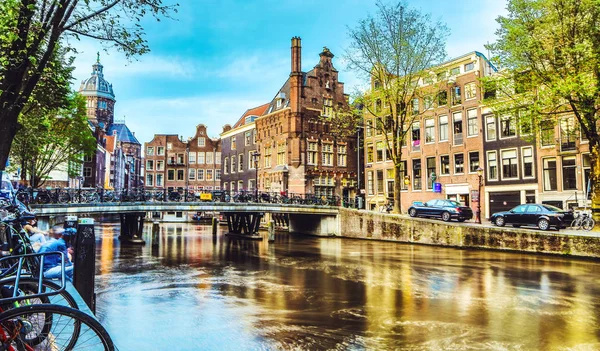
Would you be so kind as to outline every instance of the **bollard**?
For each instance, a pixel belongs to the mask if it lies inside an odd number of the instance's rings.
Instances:
[[[268,226],[268,241],[270,242],[274,242],[275,240],[275,224],[274,220],[270,220]]]
[[[73,259],[74,267],[74,278],[73,285],[93,313],[95,313],[95,294],[94,290],[95,278],[95,265],[96,251],[94,225],[94,220],[91,218],[79,218],[78,222],[77,231],[74,242],[74,255]]]
[[[159,244],[159,236],[160,228],[158,220],[153,222],[152,231],[152,246],[158,246]]]
[[[217,235],[218,219],[216,217],[212,217],[212,232],[213,236],[215,236]]]

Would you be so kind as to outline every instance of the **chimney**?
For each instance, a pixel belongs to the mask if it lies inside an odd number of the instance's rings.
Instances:
[[[301,102],[302,86],[303,75],[301,69],[301,41],[300,37],[293,37],[291,41],[292,44],[291,49],[291,62],[290,85],[290,93],[289,100],[292,113],[300,113],[301,108],[300,107]]]

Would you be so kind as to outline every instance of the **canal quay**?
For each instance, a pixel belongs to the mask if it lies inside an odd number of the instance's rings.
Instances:
[[[160,223],[160,239],[152,241],[152,224],[145,224],[142,237],[147,244],[140,246],[125,246],[118,240],[120,224],[98,220],[96,224],[97,264],[96,270],[97,316],[121,350],[600,350],[598,327],[600,306],[599,261],[557,256],[483,250],[463,249],[333,237],[327,238],[280,232],[276,233],[274,243],[267,240],[258,241],[238,240],[225,237],[226,226],[222,226],[214,237],[210,227],[193,223]]]

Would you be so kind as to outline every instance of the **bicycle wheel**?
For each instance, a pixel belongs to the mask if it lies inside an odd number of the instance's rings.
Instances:
[[[582,225],[581,220],[580,218],[575,218],[571,223],[570,227],[572,227],[574,229],[578,230],[580,229]]]
[[[61,204],[65,204],[70,202],[70,197],[68,193],[66,192],[59,192],[57,198],[58,202]]]
[[[4,333],[12,339],[15,346],[20,345],[35,346],[35,350],[70,350],[93,349],[114,350],[114,344],[104,327],[94,318],[80,311],[69,307],[50,304],[44,304],[20,307],[0,313],[0,324]],[[36,345],[27,342],[30,335],[44,339]],[[77,325],[80,329],[76,330]]]
[[[585,219],[584,219],[582,224],[582,228],[587,231],[589,231],[593,229],[595,225],[595,222],[593,218],[589,217]]]

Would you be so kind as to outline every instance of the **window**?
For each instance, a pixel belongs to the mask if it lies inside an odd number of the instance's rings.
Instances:
[[[496,151],[491,151],[487,153],[487,164],[488,168],[487,173],[488,180],[497,180],[498,178],[497,159],[497,155]]]
[[[447,141],[448,139],[448,116],[440,116],[439,119],[439,141]]]
[[[546,158],[542,160],[543,166],[543,183],[544,191],[557,191],[557,179],[556,158]]]
[[[491,141],[496,140],[496,120],[495,116],[491,115],[493,116],[486,116],[485,120],[486,122],[486,139],[487,141]]]
[[[164,161],[162,160],[158,160],[156,163],[156,170],[159,171],[164,171]]]
[[[428,95],[424,97],[424,108],[425,110],[433,108],[433,97],[432,95]]]
[[[184,174],[184,170],[177,170],[177,180],[180,181],[185,179],[184,176],[185,178]]]
[[[532,131],[532,118],[524,110],[520,110],[522,111],[519,111],[519,118],[518,123],[520,127],[520,136],[530,135]]]
[[[196,162],[196,152],[189,152],[188,156],[188,160],[189,164],[195,164]]]
[[[384,174],[383,170],[378,170],[376,171],[377,181],[377,193],[379,194],[383,194],[384,192]]]
[[[158,187],[162,187],[164,185],[163,182],[163,174],[156,174],[156,186]]]
[[[334,116],[333,115],[333,101],[332,99],[324,98],[323,101],[323,116],[330,117]]]
[[[475,65],[475,62],[470,62],[472,63],[468,63],[464,65],[464,71],[467,72],[473,70]]]
[[[411,103],[412,109],[412,114],[415,115],[419,113],[419,100],[418,98],[414,98]]]
[[[460,74],[460,67],[455,67],[450,70],[450,75],[453,76]]]
[[[461,88],[458,86],[454,86],[452,89],[452,105],[458,105],[462,103],[461,94]]]
[[[221,179],[221,171],[220,169],[216,169],[215,172],[215,180],[220,181]]]
[[[231,139],[231,150],[236,150],[236,136],[232,136]]]
[[[368,194],[370,195],[374,195],[374,191],[373,176],[373,171],[368,171],[367,174],[367,186]]]
[[[522,147],[523,169],[523,177],[526,178],[530,178],[534,177],[533,154],[533,148],[531,147],[524,147],[523,149]]]
[[[264,152],[264,167],[267,168],[271,167],[272,149],[272,148],[270,145],[269,147],[265,147]]]
[[[167,150],[171,150],[172,148],[172,143],[167,143]]]
[[[517,151],[513,149],[513,150],[501,150],[502,168],[502,179],[514,178],[518,178],[518,172]]]
[[[154,147],[147,147],[146,157],[147,156],[153,156],[154,154]]]
[[[248,154],[248,165],[247,169],[252,170],[256,169],[257,164],[261,163],[260,162],[260,156],[253,156],[255,155],[255,151],[249,151]]]
[[[563,184],[563,190],[577,190],[576,181],[576,159],[574,155],[569,157],[563,157],[562,160]]]
[[[189,172],[188,177],[189,180],[195,180],[196,178],[196,170],[192,168],[187,172]]]
[[[322,147],[322,165],[325,166],[333,166],[333,144],[323,144]]]
[[[476,97],[476,83],[474,82],[470,83],[468,83],[464,85],[465,95],[465,100],[469,100],[477,98]]]
[[[373,163],[374,161],[374,155],[373,144],[369,144],[368,146],[367,144],[367,163]]]
[[[221,164],[221,152],[217,151],[215,154],[215,164]]]
[[[184,159],[184,154],[178,154],[177,157],[177,164],[185,164]]]
[[[420,122],[414,122],[412,125],[412,141],[413,151],[416,151],[420,150]]]
[[[555,131],[554,130],[554,126],[551,121],[547,120],[541,123],[540,128],[540,133],[541,145],[542,147],[547,146],[552,146],[555,144],[554,135]]]
[[[308,142],[308,153],[307,151],[308,157],[308,164],[311,165],[317,165],[318,149],[318,143],[316,142]]]
[[[365,132],[365,136],[367,137],[371,137],[373,134],[372,127],[373,129],[373,121],[371,120],[367,120],[366,123]]]
[[[588,199],[590,199],[591,198],[589,193],[587,193],[591,190],[589,182],[590,178],[591,166],[590,154],[583,154],[582,157],[583,179],[583,188],[588,195]]]
[[[278,144],[277,163],[279,165],[284,165],[286,161],[285,159],[286,145],[284,144],[280,144],[279,146]]]
[[[426,119],[425,122],[425,143],[434,143],[435,141],[435,132],[434,119]]]
[[[408,189],[408,185],[404,183],[404,179],[407,175],[407,161],[400,161],[399,167],[400,165],[400,170],[401,190],[406,190]]]
[[[214,164],[214,162],[213,158],[214,154],[211,152],[206,152],[206,164]]]
[[[236,155],[232,155],[231,158],[231,173],[235,173],[237,169],[236,167],[237,163],[236,164],[237,159]]]
[[[345,145],[338,145],[337,149],[338,153],[337,157],[337,165],[343,167],[345,167],[347,164],[347,146]]]
[[[454,173],[456,174],[460,174],[464,173],[464,154],[460,153],[461,154],[455,154],[454,157],[454,164],[455,168]]]
[[[475,109],[470,109],[472,110],[467,110],[467,128],[468,126],[467,135],[470,136],[474,136],[478,135],[479,130],[478,126],[477,115],[477,110]]]
[[[165,149],[163,148],[165,147],[160,146],[158,147],[157,148],[157,155],[160,156],[164,156]]]
[[[223,167],[224,174],[228,174],[229,172],[229,159],[227,156],[224,160]]]
[[[571,151],[576,149],[577,130],[575,125],[575,121],[573,117],[570,117],[561,119],[560,124],[560,129],[561,151]]]
[[[206,181],[212,181],[213,179],[213,171],[212,169],[208,169],[207,171],[206,169]]]
[[[251,145],[252,141],[252,131],[246,131],[245,134],[245,146],[247,146]]]
[[[453,113],[453,145],[462,145],[463,143],[463,129],[462,116],[461,112],[457,112]]]
[[[199,137],[198,140],[198,146],[200,147],[204,147],[206,142],[206,138],[202,137]]]
[[[479,151],[474,151],[476,152],[469,152],[469,172],[474,173],[476,172],[480,165],[479,158]]]
[[[154,178],[153,174],[147,174],[146,177],[146,186],[150,186],[148,187],[154,186]]]
[[[83,172],[83,176],[86,177],[91,177],[92,175],[92,168],[90,167],[84,167]]]
[[[447,91],[443,90],[444,91],[439,91],[437,95],[437,102],[438,106],[443,106],[447,104]]]
[[[243,154],[239,154],[238,157],[238,172],[242,172],[245,170],[243,169],[244,163],[244,156]]]
[[[167,180],[171,181],[174,180],[175,180],[175,170],[171,169],[168,169],[167,172]]]
[[[200,181],[204,181],[205,179],[204,174],[204,170],[202,169],[198,169],[197,172],[197,180]]]
[[[390,169],[386,169],[386,178],[387,184],[386,195],[389,199],[394,197],[394,168],[388,168]]]
[[[426,172],[427,180],[427,189],[433,189],[433,183],[431,175],[436,173],[436,166],[435,157],[429,157],[426,159],[426,163],[427,173]]]
[[[414,159],[412,160],[413,166],[413,190],[422,190],[422,179],[421,160],[419,159]]]
[[[197,163],[200,164],[205,164],[205,152],[198,152],[197,155]]]
[[[150,171],[154,169],[154,161],[152,160],[147,160],[146,163],[146,171]]]
[[[450,173],[450,160],[449,155],[443,155],[441,156],[440,157],[440,162],[441,166],[440,170],[440,174],[445,175],[449,175]]]
[[[507,138],[516,136],[516,121],[514,117],[512,116],[503,116],[500,121],[500,130],[501,128],[500,134],[501,132],[500,138]]]
[[[382,141],[378,141],[376,144],[376,161],[379,162],[385,161],[384,160],[384,156],[385,152],[384,147],[384,142]]]

